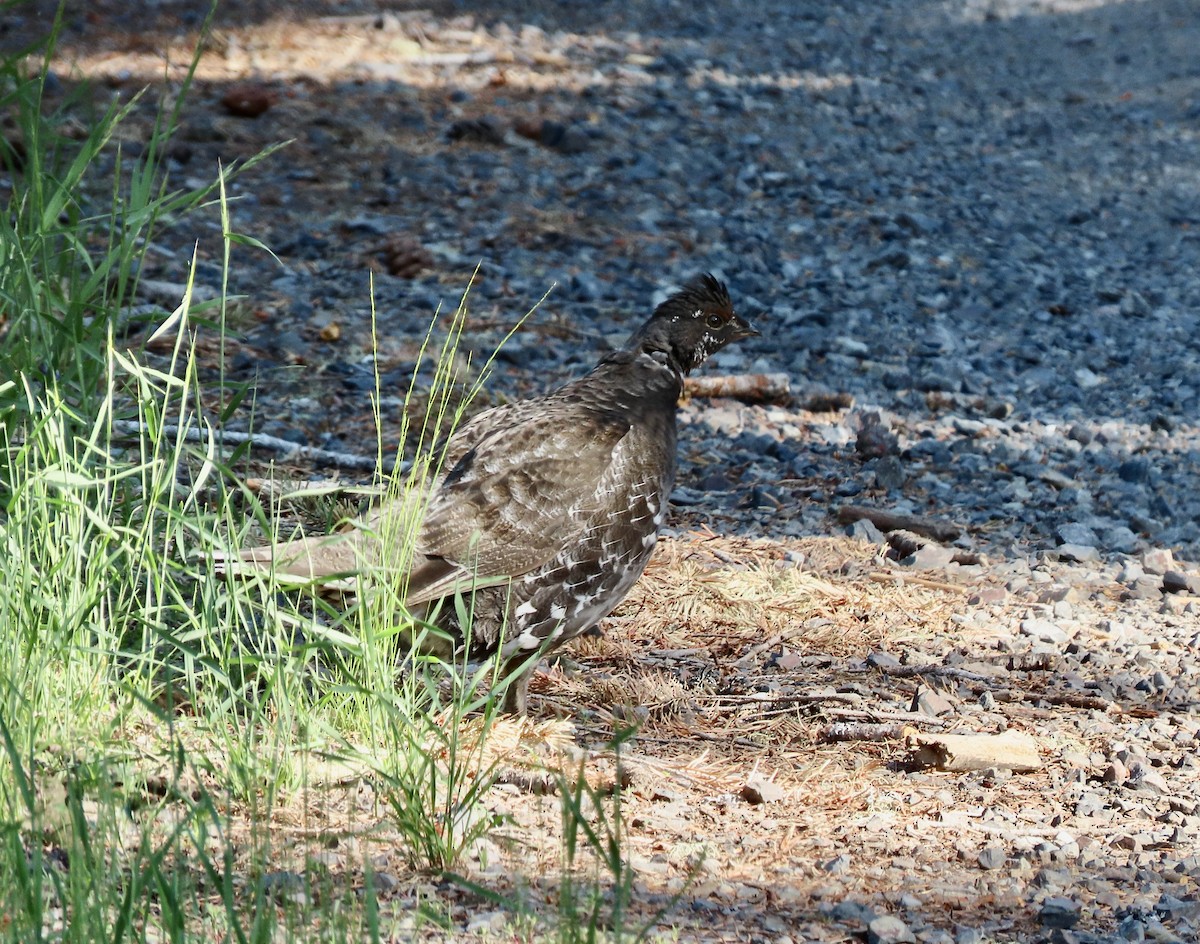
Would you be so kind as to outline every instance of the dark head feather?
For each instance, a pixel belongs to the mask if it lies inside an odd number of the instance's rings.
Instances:
[[[630,337],[624,349],[664,354],[679,373],[686,374],[700,365],[710,355],[729,343],[760,334],[753,326],[736,314],[726,286],[710,274],[701,274],[690,280],[685,286],[658,305],[650,319]]]

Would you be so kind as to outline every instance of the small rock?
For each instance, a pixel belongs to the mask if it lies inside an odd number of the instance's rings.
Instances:
[[[1175,569],[1175,563],[1171,549],[1153,548],[1143,552],[1141,562],[1145,573],[1161,576]]]
[[[1087,428],[1079,424],[1075,424],[1068,430],[1067,434],[1068,438],[1085,446],[1089,444],[1093,438],[1092,432]]]
[[[676,486],[673,490],[670,497],[671,505],[686,506],[699,505],[710,501],[709,494],[686,486]]]
[[[1074,371],[1074,375],[1076,382],[1081,389],[1087,390],[1101,385],[1105,381],[1102,377],[1086,367],[1082,367]]]
[[[1068,639],[1067,633],[1056,624],[1043,618],[1030,618],[1020,621],[1020,632],[1039,641],[1055,645],[1064,645]]]
[[[1160,608],[1160,612],[1174,616],[1200,615],[1200,603],[1192,601],[1191,595],[1168,594],[1164,596]]]
[[[1148,600],[1161,598],[1163,590],[1161,579],[1151,576],[1145,575],[1137,578],[1128,586],[1122,594],[1122,600]]]
[[[913,699],[909,710],[933,717],[945,714],[953,713],[956,709],[955,703],[943,694],[928,688],[921,688]]]
[[[1056,528],[1055,533],[1060,545],[1068,545],[1072,544],[1095,548],[1099,543],[1099,538],[1093,529],[1080,523],[1067,523]]]
[[[876,917],[876,913],[867,904],[850,899],[844,899],[836,904],[830,911],[830,917],[837,921],[857,921],[868,926]]]
[[[1062,752],[1060,759],[1069,767],[1085,770],[1091,766],[1090,756],[1080,751],[1067,749]]]
[[[1080,594],[1076,588],[1068,584],[1055,584],[1049,585],[1038,594],[1038,602],[1046,604],[1057,604],[1062,602],[1071,603],[1079,602]]]
[[[844,853],[822,863],[821,868],[828,873],[836,875],[845,874],[849,873],[851,865],[851,855]]]
[[[1080,563],[1087,563],[1099,561],[1101,556],[1095,546],[1068,543],[1059,545],[1056,549],[1057,556],[1062,560]]]
[[[1063,897],[1051,897],[1043,901],[1039,914],[1039,920],[1044,927],[1059,929],[1070,929],[1078,922],[1080,915],[1080,905],[1073,900]]]
[[[897,248],[886,251],[867,262],[863,270],[868,273],[878,269],[888,267],[898,269],[905,269],[909,264],[912,258],[906,251]]]
[[[1172,793],[1172,789],[1163,776],[1151,767],[1138,763],[1131,765],[1127,785],[1142,792],[1148,793],[1159,796],[1165,796]]]
[[[1125,526],[1118,526],[1105,530],[1102,537],[1102,547],[1114,553],[1131,554],[1135,552],[1139,544],[1139,540],[1136,534],[1129,528]]]
[[[752,775],[743,786],[741,792],[742,798],[751,804],[756,805],[777,802],[783,799],[786,795],[784,788],[766,779],[760,775]]]
[[[974,606],[997,604],[1004,603],[1007,598],[1008,593],[1003,586],[986,586],[978,589],[968,598],[968,604]]]
[[[896,490],[902,488],[906,480],[906,476],[900,460],[895,455],[886,455],[879,459],[874,471],[876,487],[889,491]]]
[[[981,421],[955,417],[952,422],[955,431],[974,438],[986,433],[989,428],[987,424]]]
[[[898,448],[898,438],[882,420],[878,412],[870,412],[863,416],[862,425],[856,438],[855,447],[858,454],[865,459],[878,458],[894,455]]]
[[[304,876],[295,872],[282,870],[269,872],[263,875],[261,880],[263,892],[268,896],[278,900],[284,900],[299,904],[307,903],[307,883]]]
[[[867,936],[868,944],[915,944],[916,939],[913,933],[901,919],[890,915],[884,915],[876,918],[869,923]]]
[[[490,114],[481,117],[458,120],[448,126],[445,132],[446,139],[456,142],[461,141],[502,147],[506,142],[506,127],[504,122]]]
[[[1200,595],[1200,577],[1186,574],[1177,571],[1169,570],[1162,576],[1162,591],[1169,593],[1187,593]]]
[[[276,103],[276,96],[273,90],[262,84],[253,82],[245,82],[231,85],[221,98],[221,103],[228,113],[237,117],[254,118],[264,113]]]
[[[839,352],[853,357],[864,358],[868,356],[870,352],[870,347],[865,343],[859,339],[847,336],[840,336],[833,340],[831,347]],[[879,414],[873,414],[877,419]]]
[[[1152,311],[1151,306],[1141,294],[1135,291],[1129,291],[1123,295],[1119,303],[1119,311],[1122,316],[1128,318],[1136,317],[1141,318],[1148,317]]]
[[[1126,560],[1117,576],[1117,580],[1124,584],[1131,584],[1140,579],[1146,576],[1145,572],[1140,563],[1134,560]]]
[[[847,534],[854,540],[873,545],[881,545],[887,542],[886,536],[871,522],[864,517],[853,522],[847,529]]]
[[[1116,784],[1123,784],[1128,780],[1129,774],[1128,770],[1120,760],[1114,758],[1110,764],[1105,769],[1100,778],[1105,782]]]
[[[868,666],[874,668],[880,668],[885,671],[898,667],[903,664],[900,660],[888,653],[879,651],[872,651],[867,657],[865,661]]]
[[[489,932],[499,932],[504,929],[509,918],[504,911],[492,911],[474,915],[469,921],[466,928],[467,932],[478,934]]]
[[[1069,887],[1072,881],[1071,873],[1065,870],[1044,868],[1039,870],[1030,883],[1036,887],[1051,890],[1061,890]]]
[[[399,884],[399,880],[394,874],[384,871],[378,871],[370,873],[368,881],[376,894],[387,894],[395,891]]]
[[[985,870],[993,870],[1001,868],[1005,864],[1007,857],[1005,851],[1001,846],[988,846],[981,851],[978,855],[978,862],[981,868]]]
[[[1151,470],[1149,462],[1141,458],[1125,460],[1117,468],[1117,475],[1122,481],[1133,484],[1142,484],[1149,481]]]
[[[933,570],[944,569],[953,563],[956,553],[955,549],[941,546],[933,543],[927,543],[902,560],[901,563],[919,570]]]

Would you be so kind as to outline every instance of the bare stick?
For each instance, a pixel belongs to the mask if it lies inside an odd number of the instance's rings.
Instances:
[[[374,471],[379,464],[376,458],[333,451],[297,443],[274,436],[223,430],[214,434],[215,438],[231,444],[249,443],[254,446],[282,453],[285,460],[306,460],[358,470]],[[113,422],[114,429],[128,436],[136,436],[146,432],[146,426],[138,421],[118,421]],[[188,427],[182,431],[184,440],[190,442],[205,442],[209,436],[205,431],[195,427]],[[173,437],[180,435],[179,426],[166,425],[162,429],[163,435]],[[391,460],[385,459],[383,463],[383,471],[388,474],[395,468]],[[408,463],[402,463],[401,470],[405,468]]]
[[[862,740],[869,741],[882,741],[903,738],[910,730],[908,725],[901,723],[838,722],[826,726],[821,733],[821,740],[833,742]]]
[[[846,525],[865,518],[885,533],[898,530],[906,530],[929,537],[940,542],[951,542],[962,534],[962,528],[955,524],[931,518],[895,513],[886,510],[857,505],[845,505],[840,508],[837,514],[838,521]]]
[[[728,397],[751,403],[782,403],[790,400],[790,385],[788,375],[783,373],[770,373],[689,377],[685,379],[684,394],[693,397]]]

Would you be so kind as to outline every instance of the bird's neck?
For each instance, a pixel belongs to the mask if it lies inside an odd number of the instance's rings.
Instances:
[[[681,379],[691,371],[695,365],[688,362],[677,350],[664,340],[650,335],[639,338],[635,338],[623,349],[639,357],[647,358],[657,364],[674,372]]]
[[[610,385],[619,400],[628,401],[632,405],[633,401],[660,400],[673,406],[681,394],[684,372],[676,361],[667,352],[627,347],[609,354],[585,377],[568,385],[568,389],[581,385],[595,391],[596,380],[605,380],[605,386]]]
[[[687,375],[698,365],[695,361],[671,342],[671,332],[675,321],[654,318],[637,330],[627,341],[623,350],[648,356],[671,367],[680,377]]]

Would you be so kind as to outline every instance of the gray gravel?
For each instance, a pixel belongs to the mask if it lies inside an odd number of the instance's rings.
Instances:
[[[360,260],[339,257],[338,227],[353,246],[401,231],[432,252],[436,266],[413,279],[377,276],[376,302],[386,333],[416,335],[435,306],[455,304],[471,267],[483,261],[472,310],[496,326],[469,334],[467,344],[486,354],[508,324],[554,284],[545,307],[503,353],[492,390],[517,393],[576,373],[643,314],[651,300],[699,268],[722,274],[765,329],[761,341],[719,355],[716,370],[787,371],[798,402],[825,391],[850,394],[856,406],[836,413],[704,403],[692,408],[681,502],[723,512],[752,532],[789,536],[829,529],[829,506],[858,495],[903,510],[942,513],[971,528],[974,542],[1099,560],[1162,546],[1184,561],[1200,560],[1200,444],[1194,419],[1200,403],[1200,133],[1200,16],[1189,2],[1063,2],[913,3],[604,4],[604,33],[595,32],[595,13],[555,4],[491,4],[473,20],[430,19],[426,34],[466,30],[486,47],[517,52],[498,89],[495,65],[446,71],[440,108],[378,79],[379,93],[405,102],[379,115],[393,139],[336,205],[311,206],[305,175],[284,185],[284,205],[297,207],[267,239],[291,269],[270,274],[270,296],[285,321],[307,328],[282,338],[302,353],[329,318],[365,316]],[[897,445],[885,454],[849,449],[869,413],[878,413]],[[567,63],[535,98],[519,86],[550,56]],[[262,230],[263,211],[252,179],[236,215],[248,230]],[[315,148],[341,130],[336,113],[299,130]],[[533,119],[549,122],[533,142],[511,129]],[[481,137],[451,131],[481,120],[501,130]],[[278,322],[251,337],[278,351]]]

